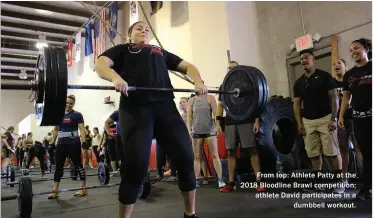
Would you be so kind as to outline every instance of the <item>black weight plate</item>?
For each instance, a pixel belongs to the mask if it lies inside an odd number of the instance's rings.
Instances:
[[[70,176],[72,180],[77,180],[78,172],[77,174],[77,170],[71,163],[70,165]]]
[[[52,46],[48,49],[50,64],[50,68],[51,70],[47,72],[50,74],[51,88],[51,92],[50,96],[52,101],[49,101],[54,104],[50,104],[51,107],[50,112],[52,112],[52,114],[48,115],[47,125],[50,126],[55,126],[61,123],[63,117],[62,117],[61,121],[59,116],[58,118],[58,115],[56,119],[56,109],[58,102],[59,99],[57,98],[58,94],[58,66],[57,59],[55,51]]]
[[[268,88],[266,79],[262,72],[258,71],[253,71],[257,74],[260,86],[259,87],[259,91],[261,94],[262,95],[261,104],[259,104],[258,109],[257,107],[256,113],[261,113],[264,109],[267,103],[268,92]]]
[[[265,109],[268,99],[269,93],[269,89],[267,81],[265,75],[261,72],[259,72],[260,76],[262,80],[263,87],[264,93],[264,103],[260,110],[263,111]]]
[[[138,198],[141,199],[145,199],[149,196],[151,189],[151,180],[150,175],[148,172],[145,178],[144,178],[139,190],[138,194]]]
[[[15,170],[13,166],[11,165],[7,167],[7,183],[11,183],[15,181]],[[11,184],[8,186],[13,187],[14,187],[14,184]]]
[[[50,52],[50,48],[46,47],[45,47],[40,57],[44,60],[39,64],[43,65],[39,68],[44,68],[45,80],[46,82],[44,86],[45,89],[44,94],[43,103],[36,104],[35,107],[35,111],[37,123],[40,126],[51,126],[54,124],[50,122],[53,121],[54,111],[54,103],[56,95],[56,83],[53,77],[52,66],[52,62]],[[58,68],[56,66],[55,60],[54,63],[53,67],[54,67]]]
[[[98,168],[98,178],[101,185],[106,185],[108,184],[110,180],[109,169],[104,163],[99,163]]]
[[[232,119],[237,120],[244,120],[251,116],[256,110],[259,97],[258,84],[255,79],[252,71],[256,69],[256,68],[244,66],[237,66],[229,71],[224,80],[223,85],[223,91],[231,91],[236,88],[240,89],[243,95],[239,97],[235,97],[234,95],[223,95],[222,102],[227,115]]]
[[[35,82],[36,88],[35,90],[36,92],[35,102],[38,103],[42,103],[44,98],[44,88],[45,80],[44,73],[44,69],[40,69],[39,66],[40,68],[41,55],[38,55],[37,61],[36,68],[34,75]]]
[[[56,78],[57,88],[57,96],[55,106],[55,113],[54,117],[55,125],[62,123],[64,117],[66,101],[67,94],[68,78],[68,71],[66,57],[65,53],[63,49],[64,48],[57,47],[53,47],[56,56],[57,66],[57,74]]]
[[[21,177],[19,183],[19,187],[18,191],[19,195],[17,201],[18,199],[18,206],[19,216],[22,217],[31,217],[32,210],[33,198],[32,183],[30,177]]]
[[[255,71],[250,72],[253,74],[254,80],[256,83],[259,95],[258,96],[258,101],[254,103],[257,104],[256,108],[254,113],[258,115],[258,117],[261,112],[261,108],[264,104],[263,99],[264,101],[264,92],[262,80],[259,74],[259,72]]]

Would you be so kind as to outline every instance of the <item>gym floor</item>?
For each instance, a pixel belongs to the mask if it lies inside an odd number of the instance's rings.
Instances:
[[[323,200],[311,199],[304,200],[286,199],[259,199],[255,197],[256,192],[252,191],[240,192],[224,194],[218,191],[213,183],[198,189],[197,196],[196,206],[199,217],[204,218],[246,218],[253,217],[264,218],[285,217],[308,218],[336,218],[340,217],[351,218],[367,218],[372,217],[372,201],[354,201],[355,209],[296,209],[292,207],[296,201],[300,203],[315,202],[320,202]],[[60,193],[60,200],[48,200],[46,196],[35,196],[33,199],[33,209],[32,218],[47,218],[53,217],[58,218],[77,218],[81,217],[94,218],[118,218],[118,185],[114,187],[91,189],[86,197],[78,198],[73,196],[74,192],[70,192]],[[145,200],[138,200],[133,213],[133,218],[148,218],[152,217],[161,218],[176,218],[183,217],[183,211],[184,209],[181,196],[179,192],[177,183],[172,183],[160,182],[153,185],[149,198]],[[1,202],[1,216],[4,218],[17,218],[18,204],[15,200]],[[33,191],[36,192],[48,191],[52,189],[53,181],[33,183]],[[78,188],[80,184],[79,180],[75,181],[68,179],[64,179],[61,184],[60,189],[73,188]],[[5,185],[5,180],[2,180],[1,191],[2,196],[14,194],[18,188],[18,186],[11,188]],[[98,184],[97,177],[88,177],[87,186]],[[120,178],[116,176],[111,178],[110,184],[119,182]],[[95,174],[97,170],[88,170],[87,174]],[[32,179],[39,179],[39,176],[33,176]],[[48,175],[48,178],[53,178],[53,175]]]

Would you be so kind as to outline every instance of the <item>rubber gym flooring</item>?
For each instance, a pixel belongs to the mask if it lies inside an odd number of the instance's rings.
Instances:
[[[220,193],[213,183],[203,186],[197,192],[196,208],[200,218],[248,218],[252,217],[261,218],[287,217],[304,218],[336,218],[340,217],[349,218],[367,218],[372,217],[372,201],[354,201],[355,209],[296,209],[292,206],[296,201],[301,203],[314,202],[322,202],[322,200],[314,199],[301,200],[297,199],[259,199],[255,197],[256,192],[252,191],[227,193]],[[48,218],[52,217],[61,218],[118,218],[118,185],[114,187],[91,189],[86,197],[78,198],[73,196],[74,192],[70,192],[60,193],[60,200],[48,200],[46,196],[34,196],[33,201],[33,218]],[[133,216],[135,218],[182,218],[184,208],[178,188],[177,183],[172,183],[160,182],[153,185],[149,198],[145,200],[139,200],[135,206]],[[17,218],[18,204],[16,200],[1,201],[1,216],[4,218]],[[52,188],[53,181],[33,183],[33,192],[50,191]],[[71,188],[77,188],[80,184],[79,180],[75,181],[68,179],[64,179],[61,184],[60,189]],[[17,185],[12,188],[5,185],[5,180],[2,180],[1,191],[2,196],[14,194],[18,188]],[[97,177],[88,177],[87,186],[98,184]],[[119,182],[120,177],[112,177],[110,183],[111,184]],[[87,174],[94,174],[98,171],[89,169]],[[39,179],[40,176],[34,176],[32,178]],[[53,175],[48,175],[48,178],[53,178]]]

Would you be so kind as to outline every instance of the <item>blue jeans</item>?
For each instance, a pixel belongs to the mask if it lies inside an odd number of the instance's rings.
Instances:
[[[170,176],[176,176],[176,170],[175,168],[168,157],[167,157],[165,153],[161,147],[157,142],[156,144],[156,153],[157,171],[159,176],[162,177],[164,176],[164,172],[163,168],[166,163],[166,159],[168,162],[168,164],[171,171]]]

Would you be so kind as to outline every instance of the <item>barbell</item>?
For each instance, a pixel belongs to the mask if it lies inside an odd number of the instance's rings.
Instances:
[[[18,193],[13,195],[5,196],[1,196],[1,201],[18,200],[18,209],[20,217],[31,217],[33,200],[33,197],[36,196],[46,195],[51,193],[51,191],[43,192],[33,192],[32,185],[32,179],[28,176],[22,176],[18,184],[19,186]],[[109,183],[110,178],[108,166],[107,168],[104,163],[99,163],[98,168],[98,173],[100,185],[90,186],[85,187],[85,189],[94,189],[98,188],[111,187],[115,186],[120,185],[120,183],[110,184]],[[144,179],[138,194],[138,198],[144,199],[150,194],[151,186],[149,176],[149,172]],[[69,189],[63,189],[57,192],[65,192],[76,191],[82,188],[71,188]]]
[[[58,125],[63,121],[67,91],[69,89],[115,90],[115,86],[77,85],[68,85],[68,74],[67,63],[64,49],[59,47],[44,47],[38,56],[34,75],[34,79],[29,82],[14,80],[1,80],[1,89],[26,90],[31,90],[34,97],[33,101],[34,103],[35,113],[38,126],[54,126]],[[222,102],[227,115],[234,120],[244,120],[250,117],[254,114],[258,114],[264,109],[267,99],[269,90],[265,77],[260,70],[254,67],[239,65],[229,71],[225,77],[220,90],[209,90],[208,93],[213,93],[222,94]],[[129,86],[129,92],[147,92],[153,91],[166,92],[183,92],[196,93],[195,89],[140,87]]]

